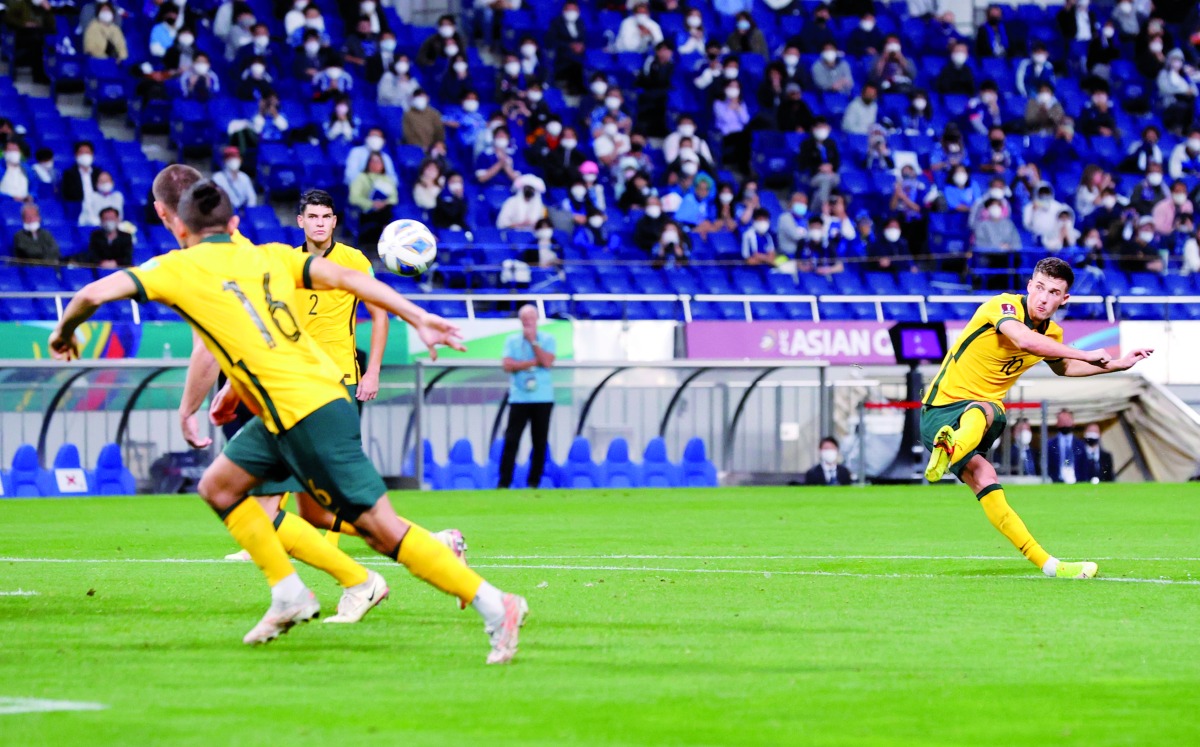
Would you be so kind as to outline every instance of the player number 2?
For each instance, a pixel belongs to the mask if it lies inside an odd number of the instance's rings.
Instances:
[[[271,319],[277,329],[284,337],[293,342],[297,341],[300,336],[299,326],[290,309],[284,302],[274,299],[269,289],[270,273],[265,273],[263,277],[263,291]],[[257,328],[265,343],[271,348],[276,347],[276,342],[261,316],[242,290],[236,281],[227,281],[222,285],[223,290],[232,292],[239,301]]]

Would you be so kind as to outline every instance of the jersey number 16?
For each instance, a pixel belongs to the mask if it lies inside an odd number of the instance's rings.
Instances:
[[[263,273],[263,288],[264,298],[269,311],[269,315],[277,330],[288,340],[295,342],[300,338],[300,328],[292,312],[286,303],[274,299],[270,291],[270,273]],[[231,292],[235,295],[256,326],[269,348],[276,348],[276,342],[261,316],[242,290],[237,282],[230,280],[223,284],[223,290]],[[287,329],[280,317],[286,317]]]

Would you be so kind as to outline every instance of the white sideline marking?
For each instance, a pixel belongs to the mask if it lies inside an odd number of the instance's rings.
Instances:
[[[93,711],[106,710],[108,706],[100,703],[51,700],[32,698],[20,698],[0,697],[0,715],[12,715],[30,713],[39,713],[61,711]]]
[[[991,579],[1027,580],[1044,578],[1039,574],[1012,576],[994,576],[982,574],[955,575],[922,573],[865,573],[845,571],[696,568],[676,568],[632,566],[545,564],[484,564],[473,563],[472,567],[484,569],[549,570],[709,574],[810,576],[873,579]],[[223,559],[197,559],[175,558],[154,559],[140,558],[86,559],[0,557],[0,562],[20,563],[153,564],[243,564],[243,561],[227,561]],[[1017,558],[1009,556],[768,556],[773,559],[893,559],[972,560],[991,559],[1017,563]],[[1200,586],[1200,579],[1158,579],[1099,576],[1092,581]],[[1097,560],[1174,561],[1200,560],[1196,558],[1096,558]],[[576,559],[596,558],[611,559],[615,558],[664,559],[672,556],[563,556]],[[394,562],[381,560],[359,560],[362,565],[384,567],[395,566]],[[546,559],[554,556],[491,556],[482,559]],[[677,559],[713,559],[718,556],[673,556]],[[722,556],[726,559],[762,559],[763,556]]]
[[[0,597],[5,597],[7,596],[16,597],[38,596],[38,592],[30,590],[16,589],[17,590],[5,591],[0,591]]]

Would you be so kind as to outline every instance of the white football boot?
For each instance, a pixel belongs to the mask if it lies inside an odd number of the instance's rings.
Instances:
[[[294,626],[319,617],[320,609],[319,603],[311,591],[305,588],[302,593],[290,601],[281,603],[273,602],[271,606],[260,622],[244,636],[243,643],[250,645],[263,644],[274,640]]]
[[[503,597],[504,618],[498,627],[484,627],[491,644],[491,650],[487,658],[487,664],[505,664],[510,662],[517,653],[519,632],[529,613],[528,604],[523,597],[507,592]]]
[[[345,589],[341,598],[338,603],[337,614],[324,620],[323,623],[357,623],[372,609],[384,601],[389,595],[390,590],[384,578],[376,572],[368,570],[368,579],[362,583]]]

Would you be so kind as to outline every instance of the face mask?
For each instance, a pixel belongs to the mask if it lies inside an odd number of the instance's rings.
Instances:
[[[293,8],[298,11],[303,12],[306,8],[308,4],[307,0],[299,0],[293,3]]]
[[[760,220],[753,223],[754,229],[758,234],[766,234],[770,227],[769,221],[762,221]]]
[[[343,69],[339,67],[328,67],[325,71],[327,75],[332,79],[336,79],[341,77],[343,73]]]
[[[702,16],[693,15],[687,17],[686,21],[686,25],[690,28],[700,28],[702,25]]]
[[[1116,201],[1115,197],[1110,196],[1102,199],[1102,204],[1104,208],[1108,209],[1112,209],[1116,205]]]
[[[448,189],[451,194],[455,196],[461,196],[463,193],[463,186],[462,182],[456,181],[448,184]]]
[[[1085,246],[1090,249],[1099,249],[1102,244],[1101,239],[1093,237],[1086,240],[1085,242]]]
[[[410,69],[410,65],[408,61],[401,60],[396,63],[395,67],[396,73],[402,75],[408,73]]]
[[[578,11],[572,10],[564,11],[563,16],[564,20],[569,23],[574,23],[578,20],[579,16]]]
[[[860,28],[864,31],[869,32],[873,31],[877,23],[873,20],[862,20],[860,24]]]
[[[698,166],[695,162],[689,161],[682,164],[681,170],[684,175],[693,176],[698,172]]]
[[[1112,27],[1105,27],[1103,30],[1103,34],[1105,38],[1111,39],[1115,34],[1115,29]]]
[[[369,150],[373,152],[380,152],[384,146],[384,137],[377,135],[371,135],[366,138],[365,143]]]
[[[1141,241],[1145,243],[1149,243],[1153,241],[1155,234],[1153,231],[1139,231],[1138,235]]]
[[[894,243],[900,239],[901,235],[901,230],[898,228],[886,228],[883,233],[887,241]]]
[[[1041,105],[1046,106],[1050,106],[1053,100],[1053,94],[1046,92],[1042,92],[1037,95],[1037,100]]]
[[[925,111],[927,107],[927,101],[924,99],[915,99],[913,102],[913,107],[916,111],[921,112]]]
[[[894,42],[885,45],[885,53],[899,53],[901,50],[901,44]]]
[[[191,47],[195,40],[193,35],[189,33],[179,35],[178,39],[180,46],[185,47]]]
[[[590,85],[590,89],[595,96],[599,97],[604,95],[607,91],[608,87],[606,83],[602,81],[595,81]]]
[[[988,213],[991,219],[995,220],[999,220],[1003,215],[1003,211],[1002,207],[998,206],[992,206],[988,208]]]
[[[824,62],[831,65],[837,60],[838,54],[836,50],[825,50],[821,52],[821,57]]]
[[[253,41],[256,50],[262,51],[266,49],[269,45],[270,40],[269,36],[256,36]]]
[[[455,72],[461,75],[466,73],[468,69],[468,65],[465,61],[461,61],[453,63],[453,68]]]
[[[5,160],[8,164],[15,165],[20,164],[22,156],[20,151],[5,151]]]
[[[260,63],[253,63],[250,67],[250,71],[252,76],[257,78],[261,78],[265,73],[265,66]]]
[[[656,205],[648,205],[645,209],[646,216],[652,219],[656,219],[660,217],[662,213],[660,206]]]
[[[731,193],[723,192],[719,194],[718,200],[723,204],[730,204],[733,200],[734,195]]]
[[[573,150],[577,145],[577,140],[571,139],[565,139],[561,141],[562,147],[566,150]]]
[[[743,33],[750,31],[751,23],[745,19],[737,21],[736,26],[738,30]]]
[[[500,138],[494,140],[493,144],[495,151],[506,151],[509,145],[509,140],[506,138]]]
[[[996,199],[1003,199],[1005,196],[1005,192],[1004,188],[1000,187],[993,187],[989,189],[989,197]]]
[[[820,458],[823,464],[831,466],[837,463],[838,455],[838,449],[825,448],[820,450]]]
[[[1065,436],[1071,435],[1074,430],[1070,427],[1059,427],[1057,430],[1060,435]]]
[[[1047,55],[1042,54],[1033,55],[1033,60],[1036,64],[1040,65],[1044,65],[1048,59]]]
[[[800,59],[798,55],[784,55],[783,60],[788,68],[792,68],[796,67],[799,63]]]
[[[695,132],[695,126],[692,124],[681,124],[678,128],[679,134],[683,137],[690,137],[694,136]]]
[[[677,244],[679,241],[678,233],[673,231],[663,232],[661,239],[662,244],[666,245]]]
[[[588,223],[591,227],[595,228],[599,228],[603,225],[604,221],[603,216],[594,215],[588,218]]]
[[[429,101],[427,97],[415,97],[412,102],[413,107],[418,111],[424,111],[428,105]]]
[[[1149,50],[1154,53],[1161,53],[1163,48],[1163,43],[1160,39],[1155,39],[1149,43]]]
[[[525,186],[522,190],[523,197],[527,200],[532,200],[534,197],[536,192],[534,188],[530,186]]]
[[[740,94],[740,88],[736,87],[728,87],[725,92],[726,99],[731,100],[738,98]]]
[[[813,131],[814,138],[819,141],[823,141],[827,139],[830,133],[829,129],[822,128],[818,128]]]
[[[964,65],[968,58],[968,55],[965,53],[955,53],[950,56],[952,61],[956,66],[960,66]]]
[[[808,234],[809,240],[815,243],[822,243],[824,236],[824,230],[819,227],[809,227]]]
[[[1200,151],[1200,138],[1189,138],[1187,143],[1187,147],[1190,151],[1195,152]]]
[[[616,124],[610,122],[603,126],[603,133],[611,138],[617,136],[619,131]]]
[[[723,69],[723,75],[725,79],[730,80],[736,79],[738,76],[739,69],[734,67],[728,67]]]
[[[604,102],[607,109],[611,111],[614,111],[619,109],[622,103],[620,98],[616,97],[607,97]]]
[[[1182,193],[1172,193],[1172,199],[1175,205],[1182,205],[1185,201],[1187,199],[1187,195]]]
[[[107,233],[114,233],[118,227],[118,223],[115,221],[103,221],[101,224],[102,229]]]
[[[455,56],[459,53],[459,48],[455,45],[447,45],[444,49],[445,56],[451,58]]]
[[[1161,185],[1163,179],[1163,175],[1157,171],[1147,174],[1146,180],[1149,185],[1158,187],[1157,186]]]
[[[519,62],[509,62],[504,65],[505,74],[511,77],[515,77],[519,75],[520,71],[520,66]]]
[[[114,17],[112,11],[104,10],[97,14],[97,17],[99,21],[104,24],[110,24],[114,21]]]
[[[1027,446],[1031,444],[1033,435],[1031,431],[1023,431],[1019,433],[1018,432],[1017,437],[1018,443],[1023,446]]]
[[[545,127],[547,134],[553,137],[558,137],[562,131],[562,124],[556,121],[552,121],[547,123]]]
[[[310,29],[321,31],[325,31],[325,24],[323,19],[319,17],[307,19],[305,25]]]
[[[384,39],[380,41],[380,50],[387,53],[393,53],[397,46],[396,40],[392,39]]]
[[[526,58],[532,58],[536,56],[537,52],[537,47],[534,45],[528,44],[521,47],[521,51],[522,55]]]
[[[1085,443],[1089,446],[1094,447],[1098,445],[1100,441],[1099,435],[1093,434],[1089,434],[1085,436]]]
[[[361,13],[365,15],[369,15],[374,13],[376,7],[374,0],[368,0],[360,4]]]
[[[798,216],[802,216],[806,215],[808,211],[808,207],[807,203],[799,202],[791,204],[791,210],[794,215]]]
[[[308,57],[315,57],[318,53],[320,49],[320,44],[316,41],[312,41],[304,43],[304,49]]]
[[[586,188],[582,186],[573,186],[570,191],[572,198],[576,201],[583,201],[586,195]]]
[[[33,233],[40,229],[41,225],[40,221],[36,221],[32,222],[24,223],[23,226],[24,230]]]
[[[968,175],[963,172],[956,172],[953,177],[953,181],[956,186],[962,187],[966,185],[968,181]]]
[[[438,33],[441,38],[448,39],[454,36],[455,30],[455,26],[451,25],[440,25],[438,28]]]
[[[232,158],[225,161],[225,166],[228,171],[233,172],[238,172],[242,164],[242,160],[239,158]]]
[[[542,228],[535,231],[535,235],[538,239],[543,241],[550,240],[553,236],[553,228]]]
[[[990,92],[986,92],[980,95],[983,102],[989,105],[995,104],[997,101],[997,94]]]
[[[527,93],[528,98],[531,102],[535,103],[542,102],[544,95],[542,91],[536,90],[532,90]]]

